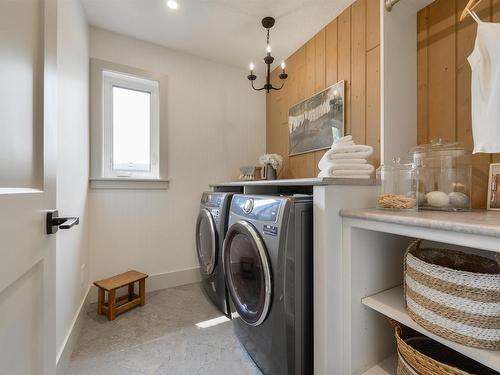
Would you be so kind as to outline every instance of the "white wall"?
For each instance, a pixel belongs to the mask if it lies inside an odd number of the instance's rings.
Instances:
[[[88,206],[87,201],[89,166],[88,160],[89,130],[88,100],[89,62],[89,33],[86,18],[79,0],[59,0],[58,5],[58,139],[57,186],[57,206],[60,216],[80,216],[80,225],[68,230],[60,230],[57,235],[56,307],[57,321],[56,333],[58,356],[60,356],[72,328],[75,317],[84,298],[89,284],[88,270],[89,260],[88,237]],[[82,271],[82,265],[86,265]]]
[[[151,274],[164,274],[198,267],[194,241],[194,227],[202,191],[208,190],[208,183],[238,178],[239,166],[257,164],[259,155],[265,152],[265,94],[251,90],[245,71],[203,59],[103,30],[91,28],[90,37],[91,57],[129,66],[168,76],[168,176],[171,186],[166,190],[116,190],[94,189],[90,191],[90,219],[91,280],[97,279],[133,268]]]

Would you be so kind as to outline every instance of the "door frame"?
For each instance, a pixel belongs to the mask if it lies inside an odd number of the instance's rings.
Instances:
[[[44,28],[43,89],[43,175],[43,192],[51,192],[45,195],[47,209],[56,207],[57,167],[57,50],[57,9],[58,0],[42,0],[44,7]],[[44,301],[45,305],[44,330],[44,374],[55,374],[56,370],[57,349],[56,338],[56,240],[54,235],[50,241],[49,250],[52,254],[45,254],[44,272],[54,276],[45,278],[46,283]],[[42,222],[44,229],[46,223]]]

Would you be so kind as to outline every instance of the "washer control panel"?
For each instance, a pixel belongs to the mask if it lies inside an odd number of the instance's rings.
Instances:
[[[246,200],[243,205],[243,210],[246,214],[250,214],[252,211],[254,206],[254,202],[252,198],[250,198]]]

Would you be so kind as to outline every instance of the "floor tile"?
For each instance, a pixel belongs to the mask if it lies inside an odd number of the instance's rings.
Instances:
[[[138,375],[198,375],[225,374],[260,375],[261,373],[242,347],[234,335],[231,322],[227,321],[205,328],[199,328],[195,324],[220,317],[221,313],[209,302],[203,293],[198,283],[147,293],[146,306],[129,311],[110,322],[103,316],[97,315],[94,304],[88,311],[69,366],[67,375],[99,375],[103,374]]]

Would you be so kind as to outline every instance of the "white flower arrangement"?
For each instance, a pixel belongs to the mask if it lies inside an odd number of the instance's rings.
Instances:
[[[277,154],[266,154],[259,157],[259,161],[261,165],[265,165],[269,164],[270,165],[277,171],[281,168],[283,160],[282,156]]]

